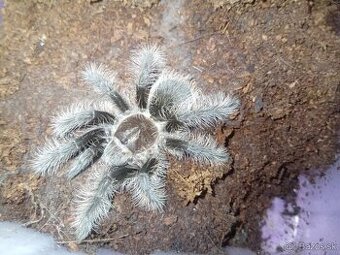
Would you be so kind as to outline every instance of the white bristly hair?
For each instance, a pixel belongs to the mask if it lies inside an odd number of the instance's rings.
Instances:
[[[122,112],[129,110],[130,106],[127,100],[122,97],[116,90],[116,77],[115,73],[111,71],[102,64],[99,65],[94,63],[90,63],[85,69],[82,73],[83,79],[90,85],[100,94],[107,97],[111,98],[111,99]]]
[[[98,93],[106,95],[113,91],[115,86],[116,80],[116,76],[115,72],[113,72],[104,65],[102,64],[91,63],[86,66],[84,71],[82,72],[82,76],[84,80],[95,89]]]
[[[117,138],[116,139],[112,139],[106,146],[103,153],[102,157],[102,161],[109,166],[121,165],[124,162],[128,161],[129,158],[132,157],[132,153],[126,148],[123,147],[115,142],[115,140],[119,140]]]
[[[52,125],[54,134],[58,137],[64,137],[68,136],[71,132],[87,124],[94,119],[94,109],[89,109],[84,106],[84,105],[77,103],[79,104],[74,104],[70,106],[64,110],[60,112],[57,116],[52,119]]]
[[[151,178],[157,177],[158,178],[165,178],[166,176],[167,171],[169,167],[169,162],[167,159],[165,154],[161,153],[160,153],[156,156],[155,157],[157,161],[156,165],[153,167],[152,172]]]
[[[132,196],[133,203],[138,206],[145,209],[150,210],[156,210],[162,212],[166,199],[165,183],[165,179],[160,177],[155,176],[152,178],[146,173],[141,173],[136,176],[126,180],[123,185],[125,189],[131,192]]]
[[[93,164],[96,159],[96,158],[100,153],[101,148],[95,147],[96,146],[91,146],[83,151],[72,163],[69,170],[68,169],[67,178],[70,180],[77,176],[79,174]]]
[[[112,205],[111,201],[116,192],[123,190],[131,192],[133,204],[148,210],[163,211],[166,199],[166,175],[169,164],[167,157],[169,153],[179,159],[192,159],[200,164],[221,165],[228,161],[229,155],[223,145],[218,145],[214,138],[203,132],[205,129],[212,128],[236,112],[240,104],[236,98],[222,93],[206,96],[194,83],[191,78],[165,68],[165,57],[156,45],[148,45],[133,53],[130,70],[135,90],[128,89],[121,95],[118,91],[120,87],[116,81],[116,74],[103,65],[92,63],[88,65],[82,73],[82,79],[100,95],[89,103],[75,104],[60,113],[53,120],[53,134],[57,139],[49,142],[38,151],[32,163],[34,171],[38,174],[52,174],[69,160],[73,160],[66,175],[67,179],[72,179],[87,169],[92,168],[88,179],[77,192],[73,225],[78,241],[84,240],[108,213]],[[133,94],[137,96],[131,101],[127,96]]]
[[[212,165],[219,165],[223,164],[228,161],[229,157],[228,153],[224,147],[218,145],[214,139],[210,136],[197,134],[193,135],[178,134],[174,134],[165,138],[163,149],[167,152],[173,155],[179,159],[184,159],[188,157],[199,163],[207,164]]]
[[[57,140],[49,140],[45,145],[45,146],[38,150],[32,162],[32,166],[36,174],[42,175],[47,174],[53,174],[56,170],[64,165],[68,160],[77,155],[79,151],[77,144],[73,141],[67,141],[61,142]]]
[[[163,71],[159,78],[151,89],[148,104],[148,108],[151,115],[155,117],[159,117],[164,120],[170,117],[166,115],[175,115],[179,106],[185,101],[190,100],[193,94],[193,85],[188,76],[183,76],[175,72],[171,71]]]
[[[187,112],[182,113],[178,115],[178,120],[182,122],[186,125],[190,127],[195,127],[208,128],[213,127],[220,122],[225,121],[228,117],[230,115],[236,112],[240,105],[239,100],[234,97],[230,96],[231,95],[225,96],[222,92],[217,94],[201,97],[196,98],[191,107]]]
[[[130,70],[135,81],[136,87],[150,88],[155,82],[158,78],[160,74],[166,63],[163,52],[161,52],[158,46],[154,45],[148,45],[132,53],[131,61],[132,65],[131,64]]]
[[[102,165],[102,168],[97,168],[92,172],[87,181],[85,185],[77,191],[77,195],[75,200],[76,206],[74,214],[76,216],[72,225],[75,229],[76,236],[78,241],[85,239],[91,231],[92,229],[96,228],[102,219],[106,217],[108,213],[112,206],[112,199],[115,193],[118,192],[120,186],[117,181],[112,179],[110,176],[110,168],[106,166]]]

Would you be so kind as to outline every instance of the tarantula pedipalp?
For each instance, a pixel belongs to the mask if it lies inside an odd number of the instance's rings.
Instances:
[[[83,72],[83,79],[109,103],[115,107],[115,111],[106,107],[81,104],[75,104],[54,118],[52,126],[56,138],[39,150],[33,162],[33,168],[37,174],[53,174],[56,170],[73,159],[66,177],[72,179],[93,165],[93,169],[86,184],[79,189],[76,204],[74,225],[77,237],[79,241],[83,240],[109,211],[112,206],[112,199],[115,193],[121,190],[131,191],[133,202],[146,209],[162,211],[166,199],[165,186],[166,171],[168,167],[167,154],[173,155],[179,159],[190,158],[199,163],[210,164],[222,164],[228,160],[228,154],[225,148],[219,146],[212,137],[202,133],[205,128],[210,128],[222,121],[237,110],[239,104],[238,100],[230,96],[225,97],[222,93],[205,96],[195,87],[188,77],[165,69],[165,59],[163,53],[155,46],[147,46],[133,53],[131,71],[133,75],[136,91],[136,105],[130,102],[115,89],[116,85],[115,74],[102,65],[89,64]]]

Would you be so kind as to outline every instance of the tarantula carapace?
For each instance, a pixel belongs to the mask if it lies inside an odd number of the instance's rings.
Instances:
[[[204,130],[215,126],[237,110],[239,103],[235,98],[221,93],[205,96],[194,85],[190,78],[166,69],[164,55],[157,46],[146,46],[134,52],[131,61],[131,71],[136,91],[135,104],[117,92],[115,74],[102,65],[91,64],[86,67],[82,74],[84,81],[100,94],[98,104],[77,103],[59,114],[53,121],[54,138],[38,151],[33,161],[33,168],[37,174],[51,174],[72,159],[67,175],[70,180],[91,166],[91,172],[87,182],[77,193],[74,225],[78,241],[83,240],[108,212],[112,206],[112,199],[115,193],[122,190],[130,191],[134,202],[145,209],[162,211],[166,199],[165,180],[168,163],[166,155],[170,154],[179,159],[190,158],[199,163],[210,164],[222,164],[228,160],[228,154],[224,146],[219,146],[211,136],[203,133]]]

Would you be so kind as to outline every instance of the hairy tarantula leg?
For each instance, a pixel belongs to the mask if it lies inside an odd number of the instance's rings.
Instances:
[[[65,137],[69,135],[73,132],[79,129],[94,126],[99,124],[110,123],[114,123],[115,117],[111,114],[107,112],[94,110],[84,110],[84,107],[77,105],[73,105],[65,111],[60,114],[54,118],[52,126],[53,126],[54,132],[58,137]]]
[[[56,140],[53,140],[46,145],[42,149],[38,151],[32,163],[33,168],[37,174],[49,174],[54,172],[58,168],[62,167],[66,162],[75,157],[82,151],[88,147],[93,144],[101,144],[104,140],[103,135],[104,137],[105,131],[102,129],[95,129],[86,133],[80,137],[63,143]]]
[[[168,162],[165,158],[165,156],[160,155],[157,158],[153,157],[148,159],[143,165],[144,166],[138,168],[138,174],[127,179],[123,183],[124,189],[129,190],[132,195],[132,199],[135,204],[143,208],[150,210],[155,210],[162,211],[166,200],[165,187],[165,173],[168,167]]]
[[[182,130],[185,128],[184,123],[178,120],[177,117],[173,117],[175,118],[169,119],[166,123],[165,130],[168,132],[173,132],[177,131]]]
[[[157,155],[157,159],[156,157],[152,158],[149,158],[140,169],[139,172],[142,173],[147,173],[149,176],[154,177],[164,177],[166,176],[166,172],[169,166],[169,163],[165,155],[159,154],[161,155]]]
[[[56,140],[52,140],[46,144],[43,148],[38,150],[32,162],[32,166],[34,170],[37,174],[49,174],[54,172],[58,168],[62,167],[67,161],[76,156],[79,152],[79,148],[74,141],[69,141],[65,143],[62,143]]]
[[[229,159],[229,155],[225,149],[217,144],[211,137],[207,136],[197,135],[188,139],[183,135],[181,136],[174,136],[166,138],[164,148],[164,150],[175,156],[180,159],[191,157],[198,162],[212,165],[225,163]]]
[[[105,218],[111,207],[111,201],[114,195],[119,189],[123,181],[133,176],[138,173],[137,168],[129,166],[128,163],[120,166],[113,166],[109,167],[105,165],[102,169],[102,171],[96,170],[90,177],[86,186],[78,192],[77,201],[78,206],[75,212],[75,220],[73,225],[76,229],[76,235],[78,240],[80,241],[87,237],[93,228],[97,227],[100,221]]]
[[[132,166],[126,163],[127,164],[125,164],[118,166],[112,166],[111,169],[111,178],[121,182],[137,174],[139,169],[138,166]]]
[[[144,173],[151,174],[153,173],[156,166],[157,166],[158,162],[156,158],[151,158],[147,160],[140,169],[140,173]]]
[[[236,112],[239,106],[239,101],[231,96],[224,97],[224,94],[218,94],[216,95],[212,95],[203,99],[197,99],[195,103],[193,104],[192,109],[189,109],[184,113],[178,115],[178,120],[184,124],[189,127],[200,127],[207,128],[215,126],[218,122],[226,120],[228,116]]]
[[[102,156],[101,159],[106,165],[111,166],[124,165],[132,155],[129,149],[124,146],[118,145],[118,139],[116,138],[112,138],[106,145]]]
[[[164,54],[160,51],[158,47],[154,45],[150,45],[144,47],[139,50],[134,52],[131,59],[132,64],[131,71],[132,72],[136,87],[136,100],[139,108],[144,109],[146,108],[148,99],[149,92],[152,86],[158,78],[162,70],[165,66],[165,61]]]
[[[114,91],[110,93],[109,96],[112,100],[122,112],[124,112],[130,109],[130,108],[128,104],[125,100],[118,92]]]
[[[90,147],[86,149],[75,159],[70,168],[67,174],[67,178],[70,180],[74,178],[82,172],[84,171],[92,165],[100,158],[103,153],[103,147],[99,146],[90,146]]]
[[[96,128],[87,132],[81,136],[75,139],[74,140],[78,147],[81,151],[89,147],[94,144],[94,145],[98,145],[102,144],[105,140],[105,136],[106,134],[104,129],[100,128]]]
[[[119,182],[111,177],[111,169],[107,167],[102,167],[104,168],[99,168],[90,175],[89,179],[84,187],[77,192],[77,197],[75,202],[77,206],[74,213],[75,215],[75,219],[72,225],[75,229],[76,236],[78,241],[81,241],[86,238],[93,228],[97,227],[101,220],[106,217],[108,213],[112,206],[112,199],[115,193],[119,190],[120,184]]]
[[[148,173],[142,172],[136,176],[128,179],[124,185],[125,189],[129,190],[131,193],[133,202],[140,207],[149,210],[153,210],[162,211],[165,204],[166,198],[165,183],[165,179],[160,177],[151,177]]]
[[[189,100],[192,96],[192,85],[188,77],[182,76],[173,72],[162,72],[159,78],[151,89],[150,92],[148,104],[148,108],[151,115],[158,120],[166,120],[173,119],[176,115],[179,108],[185,101]]]
[[[111,99],[122,112],[124,112],[130,109],[129,105],[126,101],[114,88],[116,81],[115,74],[102,65],[97,65],[91,62],[85,69],[82,73],[83,79],[90,85],[98,92],[103,95],[109,96]]]

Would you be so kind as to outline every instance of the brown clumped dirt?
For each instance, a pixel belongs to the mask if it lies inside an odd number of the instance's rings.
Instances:
[[[107,1],[7,1],[4,6],[0,54],[1,159],[0,186],[0,219],[18,221],[41,231],[51,233],[62,243],[74,250],[82,249],[92,253],[95,248],[106,245],[130,254],[146,254],[156,249],[215,254],[222,254],[224,244],[248,247],[255,251],[260,250],[260,226],[264,213],[274,195],[293,200],[299,173],[331,164],[337,149],[336,137],[339,126],[340,78],[339,5],[334,1],[236,1],[218,6],[200,1],[176,1],[148,1],[151,5],[132,8],[129,4]],[[104,62],[119,72],[121,90],[128,91],[129,76],[125,64],[130,50],[142,42],[156,42],[164,46],[169,56],[171,66],[193,76],[201,88],[211,93],[217,90],[235,93],[242,102],[240,113],[215,132],[219,142],[227,146],[233,159],[228,166],[220,169],[200,167],[188,162],[173,162],[168,177],[168,202],[164,214],[149,213],[133,207],[127,194],[118,195],[114,201],[116,206],[97,233],[93,233],[83,244],[76,244],[70,226],[73,189],[82,183],[82,178],[70,184],[62,177],[36,178],[29,171],[28,160],[34,148],[44,141],[42,137],[50,132],[48,125],[50,116],[61,106],[90,95],[78,77],[82,67],[89,61]]]

